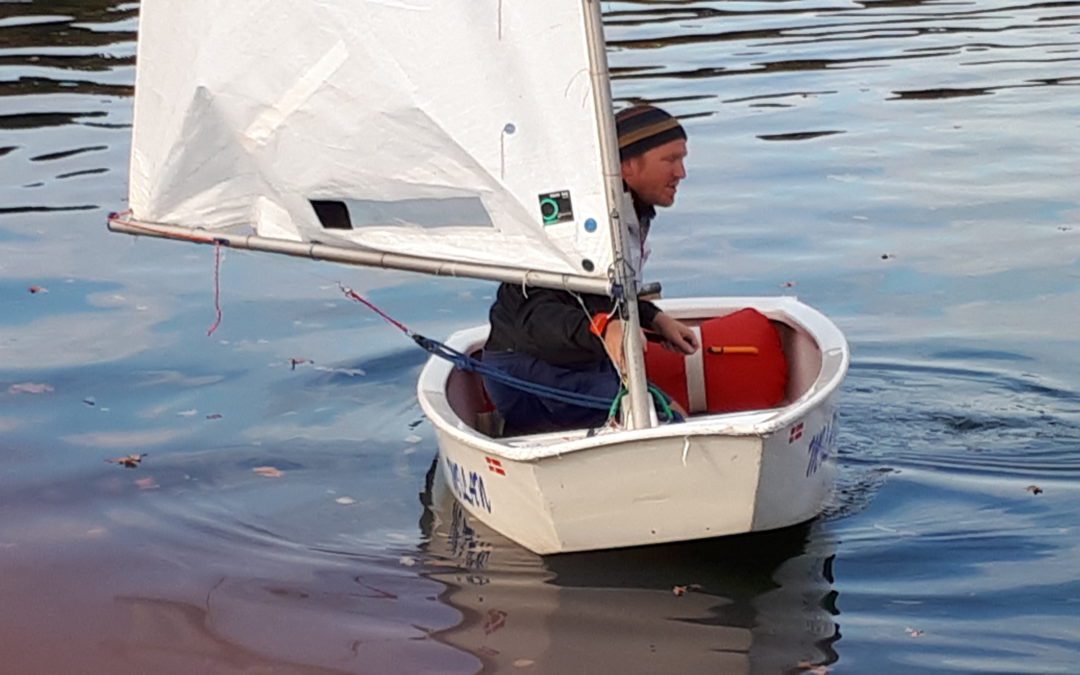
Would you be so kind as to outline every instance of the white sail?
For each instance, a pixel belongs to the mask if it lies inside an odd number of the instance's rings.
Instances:
[[[412,0],[143,0],[141,12],[130,193],[134,221],[232,231],[249,227],[266,239],[325,243],[430,259],[459,261],[597,278],[606,277],[613,256],[609,214],[623,205],[610,203],[605,188],[598,116],[582,0],[546,0],[539,2]],[[337,216],[318,215],[313,202]]]

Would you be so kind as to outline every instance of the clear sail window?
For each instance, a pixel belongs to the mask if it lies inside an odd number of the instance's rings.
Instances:
[[[429,228],[471,226],[478,227],[492,227],[491,219],[481,200],[476,197],[457,197],[445,199],[420,199],[388,201],[341,199],[313,199],[309,200],[323,228],[347,230],[369,227],[398,226],[414,226]]]

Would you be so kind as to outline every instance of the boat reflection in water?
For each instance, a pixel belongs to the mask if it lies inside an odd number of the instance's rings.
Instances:
[[[466,513],[432,466],[423,499],[428,508],[421,520],[423,557],[429,570],[425,575],[446,585],[439,599],[461,612],[461,623],[432,635],[441,642],[473,654],[483,662],[485,671],[504,672],[529,665],[530,672],[710,672],[739,673],[796,671],[836,661],[833,643],[840,638],[832,579],[833,544],[814,525],[803,525],[773,532],[668,545],[540,557],[506,539]]]

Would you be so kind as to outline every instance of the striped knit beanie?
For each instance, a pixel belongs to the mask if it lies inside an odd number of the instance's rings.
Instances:
[[[660,108],[644,104],[639,104],[621,111],[615,116],[620,156],[621,161],[640,155],[651,149],[677,139],[686,139],[687,135],[678,120]]]

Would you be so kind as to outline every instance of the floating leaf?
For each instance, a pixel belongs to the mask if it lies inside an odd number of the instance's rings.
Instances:
[[[412,567],[417,564],[417,560],[410,556],[402,556],[399,560],[399,564],[408,567]]]
[[[419,443],[423,440],[421,436],[415,435],[408,435],[404,440],[409,443],[415,444]]]
[[[690,584],[686,585],[678,585],[674,586],[672,590],[673,594],[677,596],[681,596],[689,592],[696,591],[700,591],[703,587],[699,584]]]
[[[926,633],[922,630],[915,629],[908,627],[904,629],[910,637],[915,638],[922,637]]]
[[[41,286],[36,285],[32,285],[27,289],[31,294],[48,293],[48,289]]]
[[[796,282],[794,281],[786,281],[781,284],[782,289],[783,288],[791,288],[796,286]]]
[[[14,384],[9,387],[8,392],[12,394],[37,394],[50,393],[55,390],[52,386],[47,384],[26,382],[22,383]]]
[[[291,369],[295,370],[297,366],[307,363],[314,363],[310,359],[298,357],[292,358],[290,360]]]
[[[518,659],[513,662],[513,666],[516,668],[525,668],[533,666],[535,663],[535,661],[530,659]]]
[[[132,454],[122,457],[115,458],[104,460],[110,463],[118,464],[126,468],[137,468],[140,464],[143,458],[147,456],[147,453],[142,453],[140,454]]]
[[[177,416],[186,417],[192,417],[198,414],[197,409],[191,409],[177,412]]]
[[[1034,495],[1038,495],[1042,493],[1043,489],[1036,485],[1030,485],[1025,489],[1030,492]]]
[[[351,505],[356,503],[355,500],[349,497],[340,497],[335,500],[336,503],[343,505]]]
[[[217,413],[214,413],[206,415],[206,419],[209,420],[213,420],[222,419],[224,415]]]
[[[92,397],[87,397],[83,399],[83,403],[90,406],[96,406],[96,400]]]
[[[284,472],[272,466],[260,466],[252,469],[252,471],[258,475],[270,478],[279,478],[283,476]]]

